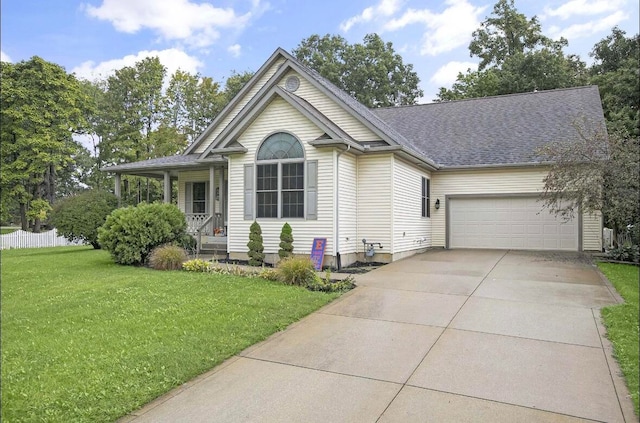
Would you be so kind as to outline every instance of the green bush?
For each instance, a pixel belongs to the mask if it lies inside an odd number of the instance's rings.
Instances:
[[[254,266],[261,266],[264,262],[265,254],[263,253],[264,249],[261,228],[257,221],[254,221],[250,227],[249,241],[247,245],[249,249],[248,253],[249,259],[249,265]]]
[[[346,279],[334,282],[331,282],[327,274],[327,278],[320,278],[318,275],[312,282],[307,285],[307,288],[312,291],[331,292],[344,292],[353,289],[355,285],[353,276],[349,275]]]
[[[104,224],[107,217],[118,205],[117,197],[109,192],[97,190],[89,190],[75,196],[62,199],[54,205],[49,221],[50,225],[56,228],[59,235],[63,236],[71,241],[81,241],[92,245],[95,249],[99,249],[100,245],[98,241],[98,229]]]
[[[272,281],[277,281],[279,280],[278,271],[275,269],[269,268],[265,268],[257,275],[261,278]]]
[[[636,262],[636,263],[640,261],[640,250],[638,245],[625,244],[618,247],[608,250],[606,256],[613,260],[629,262]]]
[[[290,257],[279,262],[277,266],[278,280],[288,285],[307,286],[313,282],[316,277],[313,262],[307,257]]]
[[[112,256],[116,263],[128,265],[139,265],[144,263],[152,249],[160,245],[174,242],[182,237],[186,230],[186,222],[184,214],[173,204],[152,203],[154,204],[141,203],[137,206],[132,206],[115,210],[108,216],[103,226],[99,229],[98,241]]]
[[[292,230],[291,226],[287,223],[285,223],[282,228],[280,236],[281,241],[279,245],[280,248],[278,252],[280,258],[284,259],[291,256],[293,252],[293,242],[294,240],[292,234]]]
[[[211,270],[211,266],[209,262],[202,259],[192,259],[184,262],[182,266],[183,270],[193,272],[207,272]]]
[[[165,244],[157,247],[152,250],[149,256],[149,266],[156,270],[180,270],[187,259],[186,251],[181,247],[169,244]]]
[[[177,240],[176,240],[175,244],[183,248],[187,251],[188,254],[195,254],[197,247],[197,241],[192,235],[188,234],[184,234],[184,235]]]

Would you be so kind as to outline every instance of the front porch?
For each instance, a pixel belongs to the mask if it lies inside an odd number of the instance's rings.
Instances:
[[[187,227],[187,233],[193,236],[197,241],[197,253],[204,249],[226,254],[227,250],[228,189],[227,176],[227,159],[220,156],[204,159],[199,159],[197,154],[190,154],[149,160],[141,162],[112,166],[104,170],[115,173],[115,194],[120,199],[122,195],[123,180],[122,175],[152,178],[163,181],[163,202],[176,204],[185,215]],[[177,196],[172,195],[176,187],[173,183],[177,183]]]

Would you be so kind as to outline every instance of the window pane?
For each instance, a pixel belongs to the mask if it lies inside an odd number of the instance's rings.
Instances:
[[[282,165],[282,171],[283,175],[282,180],[282,190],[293,190],[304,189],[304,177],[303,170],[304,168],[303,163],[287,163]]]
[[[304,191],[288,191],[286,192],[282,192],[282,218],[295,217],[304,217]]]
[[[277,164],[271,164],[267,165],[257,165],[257,191],[270,190],[277,190],[278,186],[277,185]]]
[[[272,135],[264,141],[259,150],[257,156],[257,160],[274,160],[279,159],[302,158],[304,157],[304,152],[301,143],[293,136],[287,133],[277,133]]]
[[[194,201],[192,205],[192,212],[195,213],[205,213],[206,210],[205,203],[204,201],[197,201],[199,202]]]
[[[277,217],[277,210],[278,206],[277,201],[277,192],[257,192],[257,217],[262,218],[273,218]]]
[[[202,182],[196,182],[198,183],[193,183],[193,201],[205,201],[206,195],[206,183]]]

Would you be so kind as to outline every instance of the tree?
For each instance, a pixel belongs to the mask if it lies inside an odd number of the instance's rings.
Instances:
[[[638,63],[640,59],[640,34],[630,37],[625,37],[626,33],[615,26],[611,34],[595,44],[590,56],[594,58],[594,64],[590,67],[591,84],[598,85],[609,130],[628,132],[630,136],[640,137],[640,85],[638,79]]]
[[[383,107],[413,104],[423,95],[423,91],[418,87],[419,79],[411,64],[405,65],[401,56],[395,53],[391,42],[385,43],[378,34],[369,34],[365,36],[362,44],[349,45],[343,37],[328,34],[322,37],[315,35],[303,40],[293,52],[297,59],[307,66],[313,69],[367,107]]]
[[[35,56],[29,60],[13,64],[4,62],[0,63],[1,135],[1,159],[0,182],[3,212],[13,204],[17,205],[23,231],[28,229],[28,213],[33,217],[33,231],[40,230],[42,206],[30,212],[30,206],[41,204],[38,200],[44,198],[50,205],[55,199],[57,175],[60,170],[73,164],[73,157],[78,145],[72,140],[72,134],[82,132],[86,126],[83,110],[86,98],[79,82],[61,67]]]
[[[515,9],[514,0],[499,0],[493,7],[493,16],[487,17],[472,34],[473,38],[469,46],[470,56],[476,56],[482,59],[477,69],[482,70],[491,66],[500,66],[508,57],[534,49],[540,46],[549,46],[552,40],[542,35],[540,25],[536,16],[528,20],[525,15],[521,14]]]
[[[529,19],[516,11],[512,0],[500,0],[494,7],[493,16],[487,18],[473,34],[473,39],[469,46],[470,56],[478,56],[481,60],[477,71],[467,70],[466,74],[460,73],[451,89],[440,88],[436,101],[445,101],[469,98],[546,90],[586,85],[588,81],[588,75],[585,64],[576,55],[565,55],[562,49],[569,44],[564,38],[554,41],[543,35],[536,17]]]
[[[186,138],[178,133],[177,129],[163,123],[166,102],[162,93],[162,86],[166,70],[157,57],[143,59],[132,66],[124,67],[108,78],[104,84],[99,84],[104,94],[99,97],[99,114],[95,130],[100,140],[99,157],[100,165],[117,164],[144,160],[177,153],[186,146]],[[122,179],[125,187],[123,191],[123,202],[136,204],[144,200],[150,202],[159,199],[163,193],[158,180],[145,178],[143,187],[143,178],[126,176]]]
[[[595,127],[589,122],[576,123],[576,130],[579,136],[578,141],[571,143],[554,142],[544,147],[539,153],[553,164],[544,180],[543,200],[546,207],[555,214],[567,219],[573,217],[578,210],[589,213],[602,211],[606,225],[618,232],[630,225],[634,226],[636,243],[640,232],[640,205],[638,201],[640,193],[640,141],[636,138],[630,138],[618,133],[607,134],[605,127]]]
[[[65,198],[56,204],[48,222],[57,229],[59,235],[62,235],[70,241],[80,241],[91,244],[94,249],[100,249],[100,245],[98,242],[98,228],[104,224],[107,217],[118,205],[118,200],[115,195],[105,191],[95,190],[88,190],[80,194],[70,197]]]
[[[206,129],[221,110],[225,103],[225,94],[221,92],[219,84],[209,77],[203,77],[199,74],[191,74],[178,69],[171,77],[165,98],[163,122],[165,126],[176,129],[178,133],[184,136],[189,144]]]
[[[232,71],[232,75],[227,78],[225,86],[224,95],[224,106],[232,100],[240,91],[249,80],[253,77],[254,73],[251,71],[246,71],[239,73],[235,71]]]
[[[294,239],[292,235],[292,230],[291,226],[287,223],[285,223],[282,228],[280,236],[280,242],[279,246],[280,248],[278,252],[280,258],[283,259],[291,256],[293,252],[293,243]]]
[[[250,227],[250,231],[249,240],[247,247],[249,248],[248,252],[249,260],[249,265],[254,266],[261,266],[263,263],[265,258],[263,241],[261,227],[255,220]]]

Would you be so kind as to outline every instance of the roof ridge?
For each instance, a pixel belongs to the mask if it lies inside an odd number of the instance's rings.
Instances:
[[[506,94],[480,97],[476,97],[452,100],[418,104],[373,108],[369,109],[373,111],[379,110],[400,109],[415,107],[420,107],[437,105],[455,103],[467,102],[501,98],[501,99],[506,98],[520,96],[525,96],[539,94],[548,94],[561,91],[572,91],[593,88],[598,86],[591,83],[591,85],[572,87],[566,87],[547,90]]]

